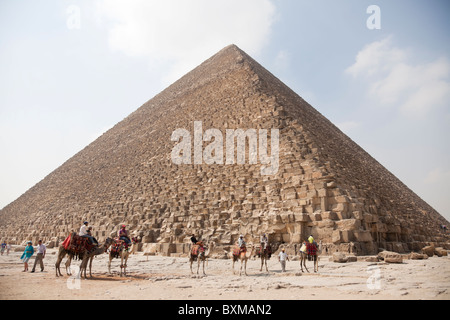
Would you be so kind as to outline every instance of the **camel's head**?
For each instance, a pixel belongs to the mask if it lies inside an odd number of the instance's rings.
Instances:
[[[108,247],[113,243],[113,239],[112,239],[108,237],[109,238],[106,238],[105,242],[105,246]]]

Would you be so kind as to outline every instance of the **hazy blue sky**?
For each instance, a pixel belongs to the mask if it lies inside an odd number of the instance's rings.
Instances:
[[[415,192],[450,221],[450,40],[450,1],[400,0],[393,1],[335,0],[311,1],[289,0],[166,0],[162,1],[136,0],[71,0],[1,0],[0,8],[0,208],[14,200],[105,131],[135,110],[178,78],[227,45],[234,43],[253,57],[327,117]],[[366,10],[373,4],[381,9],[379,18]],[[368,22],[379,23],[380,29],[368,29]]]

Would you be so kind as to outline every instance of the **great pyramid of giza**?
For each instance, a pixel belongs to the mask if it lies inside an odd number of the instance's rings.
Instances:
[[[27,240],[62,241],[72,230],[76,231],[86,219],[94,229],[94,236],[101,241],[117,231],[124,222],[130,231],[143,237],[143,249],[168,254],[186,253],[186,246],[192,233],[223,248],[234,243],[242,233],[248,241],[257,241],[262,232],[267,233],[272,243],[297,244],[311,234],[333,251],[347,250],[350,244],[358,254],[375,254],[380,248],[400,252],[418,250],[431,243],[445,246],[450,240],[439,227],[449,222],[310,105],[239,48],[232,44],[222,50],[156,96],[74,156],[13,202],[0,211],[1,238],[17,243]],[[264,174],[262,157],[254,158],[256,150],[251,150],[251,139],[246,145],[245,162],[227,161],[226,132],[232,129],[267,134],[268,155],[274,155],[276,130],[279,134],[278,162],[271,174]],[[173,133],[180,129],[190,134],[192,149],[177,153],[187,161],[174,164],[173,153],[181,138],[173,139]],[[224,145],[221,155],[219,147],[209,154],[218,161],[212,163],[198,155],[206,152],[212,142]],[[215,135],[213,140],[207,133],[210,128],[223,134],[223,142]],[[264,141],[260,134],[258,152]],[[239,157],[238,146],[234,157]]]

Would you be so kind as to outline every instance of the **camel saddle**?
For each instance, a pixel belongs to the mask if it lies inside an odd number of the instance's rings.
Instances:
[[[191,251],[191,255],[193,256],[197,256],[205,252],[205,248],[201,242],[198,242],[197,244],[192,247]]]
[[[64,241],[62,245],[66,251],[66,252],[71,254],[76,258],[80,259],[81,260],[85,252],[89,252],[94,249],[96,245],[90,243],[90,242],[89,238],[84,237],[80,236],[75,233],[73,233],[68,236]]]
[[[117,258],[120,256],[120,252],[125,248],[125,250],[128,250],[129,248],[128,244],[123,240],[118,239],[120,238],[115,238],[111,246],[111,247],[110,251],[113,258]]]
[[[268,254],[268,258],[270,259],[272,253],[272,249],[270,245],[268,243],[265,249],[263,249],[262,245],[259,249],[259,255]]]
[[[247,249],[245,245],[242,247],[236,246],[233,250],[233,255],[236,256],[240,256],[241,253],[244,253],[244,255],[247,251]]]

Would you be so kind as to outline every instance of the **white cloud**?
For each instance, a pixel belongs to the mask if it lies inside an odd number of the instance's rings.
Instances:
[[[432,110],[446,106],[450,103],[450,84],[449,80],[450,70],[450,64],[447,58],[440,58],[434,61],[417,64],[408,63],[411,53],[407,50],[394,47],[392,37],[389,37],[383,40],[371,43],[365,47],[357,54],[355,63],[345,71],[356,78],[368,81],[368,92],[371,98],[383,105],[389,107],[396,106],[403,114],[418,117],[423,116]]]
[[[248,0],[244,1],[232,0],[187,0],[130,0],[126,1],[116,0],[98,0],[97,5],[99,18],[109,29],[109,44],[112,49],[120,51],[132,57],[143,57],[148,59],[150,66],[154,67],[168,61],[173,67],[166,80],[172,82],[213,54],[227,45],[234,43],[250,54],[257,54],[268,42],[275,17],[275,7],[270,0]]]
[[[357,54],[355,63],[345,71],[355,77],[363,75],[366,76],[372,76],[378,74],[383,71],[389,70],[393,66],[405,59],[405,51],[396,48],[392,48],[392,36],[391,36],[379,41],[374,42],[366,46]]]

